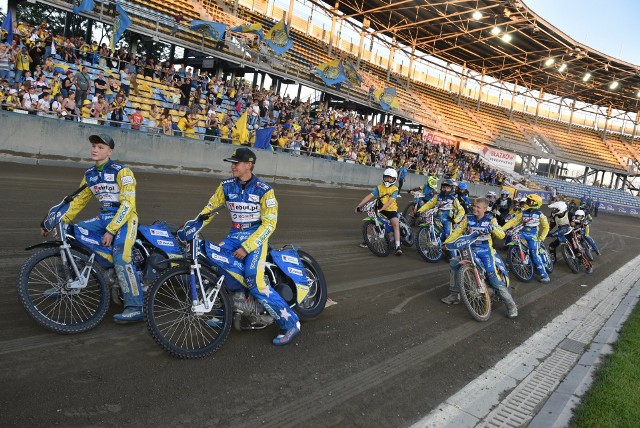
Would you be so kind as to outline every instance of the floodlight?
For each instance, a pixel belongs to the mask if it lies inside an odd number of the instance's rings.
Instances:
[[[492,28],[491,32],[493,35],[497,35],[501,33],[501,29],[497,26]]]
[[[477,10],[472,14],[472,17],[476,20],[478,20],[482,19],[483,16],[481,12]]]
[[[612,90],[616,89],[619,85],[619,82],[618,81],[614,81],[610,84],[609,88]]]
[[[568,64],[565,63],[561,64],[561,65],[558,70],[560,71],[558,72],[563,72],[567,69],[567,65]]]
[[[547,59],[544,64],[546,65],[544,66],[550,66],[554,64],[555,60],[553,57],[551,57]]]
[[[591,77],[591,75],[588,71],[583,77],[583,79],[582,77],[583,82],[587,82]]]
[[[503,42],[508,43],[512,40],[512,36],[510,34],[506,33],[502,36],[502,38]]]

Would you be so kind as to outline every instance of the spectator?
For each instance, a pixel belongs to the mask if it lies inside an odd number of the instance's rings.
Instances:
[[[23,95],[22,100],[22,108],[32,114],[36,115],[37,111],[38,96],[35,92],[35,86],[27,86],[27,92]]]
[[[98,76],[94,79],[93,83],[95,90],[95,95],[100,95],[105,93],[107,89],[107,81],[105,80],[104,71],[99,71]]]
[[[23,47],[19,52],[15,54],[14,60],[15,80],[16,90],[18,86],[24,82],[24,76],[25,72],[29,71],[31,64],[33,61],[32,57],[29,55],[27,47]]]
[[[52,113],[53,114],[58,118],[62,118],[64,117],[63,112],[65,112],[65,110],[63,104],[64,98],[61,93],[58,93],[55,98],[51,105],[51,109]]]
[[[115,127],[120,127],[124,121],[124,110],[126,103],[124,95],[119,93],[117,94],[115,99],[111,104],[109,110],[111,114],[110,121],[110,126]]]
[[[46,91],[42,93],[42,97],[37,101],[36,109],[37,111],[37,115],[42,116],[51,116],[51,101],[50,92]]]
[[[69,91],[67,95],[63,100],[62,104],[64,109],[61,115],[67,120],[75,120],[79,115],[79,113],[75,98],[75,91]]]
[[[129,116],[129,121],[131,124],[131,129],[136,130],[140,130],[140,125],[144,122],[144,118],[140,112],[139,108],[134,108],[134,112]]]

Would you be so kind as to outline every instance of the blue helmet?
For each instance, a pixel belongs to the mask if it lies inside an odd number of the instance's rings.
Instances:
[[[460,182],[458,186],[458,189],[461,190],[467,190],[468,188],[467,184],[464,182]]]

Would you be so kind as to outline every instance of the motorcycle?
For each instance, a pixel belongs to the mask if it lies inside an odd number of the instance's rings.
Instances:
[[[526,240],[520,236],[523,225],[518,225],[509,230],[510,241],[506,245],[508,254],[507,258],[510,269],[519,280],[523,282],[529,282],[533,279],[534,273],[534,264],[529,251],[529,247]],[[544,242],[540,242],[538,253],[542,261],[543,266],[548,274],[552,273],[554,269],[554,265],[549,253],[549,250]]]
[[[366,212],[368,216],[363,219],[364,223],[362,229],[363,240],[371,252],[379,257],[385,257],[389,255],[394,246],[394,241],[393,228],[389,219],[379,213],[380,199],[375,199],[366,203],[360,208],[359,212]],[[414,243],[415,238],[413,230],[402,213],[398,212],[399,225],[401,242],[404,246],[411,247]]]
[[[579,273],[582,268],[589,273],[592,270],[593,266],[589,257],[587,248],[591,246],[583,244],[586,243],[579,228],[578,229],[572,227],[565,233],[566,241],[560,243],[562,254],[565,261],[573,273]]]
[[[455,279],[463,303],[473,318],[478,321],[485,321],[490,318],[491,310],[491,302],[492,296],[497,296],[493,289],[487,286],[486,276],[486,272],[482,264],[476,258],[471,249],[471,245],[479,238],[477,233],[461,236],[453,242],[445,244],[446,249],[452,252],[457,252],[457,257],[450,260],[456,270]],[[496,253],[495,259],[498,276],[505,284],[509,289],[509,283],[508,272],[504,264]]]
[[[145,295],[145,318],[148,330],[156,343],[173,356],[184,359],[203,358],[216,352],[226,341],[233,326],[237,330],[249,330],[262,329],[274,323],[274,319],[259,302],[249,295],[244,284],[244,264],[219,246],[200,237],[199,233],[204,223],[213,213],[188,222],[178,235],[186,244],[186,258],[170,260],[177,265],[162,272]],[[265,279],[271,286],[289,305],[303,322],[317,318],[324,309],[327,299],[327,287],[324,275],[319,265],[311,255],[292,246],[275,249],[269,245],[265,268]]]
[[[442,243],[444,239],[443,234],[443,227],[439,220],[437,220],[436,215],[438,208],[433,208],[422,213],[421,214],[416,246],[420,255],[428,262],[433,263],[438,262],[443,256]]]
[[[57,205],[51,208],[42,223],[43,228],[52,232],[52,240],[27,247],[27,251],[39,249],[23,262],[17,277],[17,288],[19,300],[31,318],[46,329],[64,334],[73,334],[87,331],[95,327],[102,321],[108,309],[110,297],[117,304],[121,304],[120,290],[114,270],[111,247],[105,247],[100,244],[102,236],[74,224],[65,224],[61,219],[68,210],[71,202],[84,188],[80,188]],[[159,222],[149,226],[139,225],[132,251],[132,262],[139,275],[144,291],[164,267],[163,261],[182,256],[182,250],[174,236],[175,228]]]

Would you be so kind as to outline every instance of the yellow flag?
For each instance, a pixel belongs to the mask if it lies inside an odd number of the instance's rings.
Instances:
[[[246,145],[249,139],[249,135],[247,125],[247,119],[248,121],[247,113],[247,109],[236,122],[233,127],[232,134],[232,144],[237,145]]]

